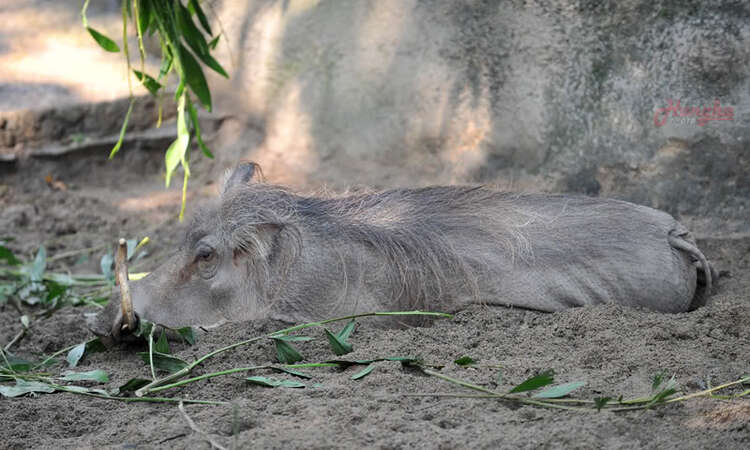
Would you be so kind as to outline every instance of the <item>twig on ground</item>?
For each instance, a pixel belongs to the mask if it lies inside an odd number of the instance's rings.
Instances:
[[[209,442],[212,447],[221,450],[227,450],[226,448],[215,441],[210,435],[199,428],[195,423],[187,414],[184,408],[183,402],[181,400],[178,404],[178,408],[188,425],[192,430],[200,435]]]
[[[22,328],[8,344],[4,347],[4,351],[7,351],[24,337],[26,333],[26,327],[22,327]]]

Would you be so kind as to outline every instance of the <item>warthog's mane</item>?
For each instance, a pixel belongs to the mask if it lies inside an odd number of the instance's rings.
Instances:
[[[482,187],[432,187],[413,189],[396,189],[374,193],[302,195],[296,194],[283,187],[261,183],[250,183],[232,189],[222,195],[220,209],[221,225],[237,247],[267,255],[253,275],[264,280],[266,298],[271,301],[283,288],[284,280],[293,264],[307,245],[321,245],[334,249],[349,245],[360,245],[364,251],[375,252],[391,286],[395,304],[403,308],[438,308],[443,304],[451,303],[458,289],[463,295],[477,298],[479,291],[477,280],[493,258],[524,259],[531,257],[532,251],[522,229],[539,217],[520,215],[518,209],[511,206],[520,194],[503,193]],[[263,229],[282,230],[283,239],[263,239]],[[343,264],[342,284],[349,282],[350,275]]]

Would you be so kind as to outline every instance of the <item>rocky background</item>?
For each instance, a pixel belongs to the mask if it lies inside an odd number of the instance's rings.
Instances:
[[[443,183],[496,183],[509,189],[567,191],[621,198],[664,209],[685,221],[699,234],[750,233],[750,3],[739,1],[559,1],[409,0],[349,1],[279,0],[213,1],[214,21],[226,32],[218,56],[233,78],[212,77],[216,109],[210,120],[217,161],[206,166],[212,177],[241,158],[260,161],[269,180],[300,187],[368,185],[378,187]],[[123,57],[103,54],[85,34],[74,6],[36,0],[0,7],[0,15],[15,24],[24,11],[57,38],[52,41],[18,25],[0,41],[6,70],[0,72],[0,92],[5,93],[0,120],[0,165],[23,167],[16,159],[68,143],[81,148],[80,135],[105,148],[117,132],[125,103],[67,106],[77,102],[110,101],[127,93],[124,74],[108,78]],[[92,23],[118,37],[118,3],[94,1],[89,13]],[[57,47],[70,52],[80,70],[75,76],[55,65],[34,71],[30,59],[51,57]],[[145,102],[130,128],[137,132],[153,126],[154,102]],[[691,108],[683,118],[662,110],[672,105],[712,109],[704,124]],[[173,127],[168,126],[155,138],[168,139]],[[124,149],[144,147],[134,140]]]

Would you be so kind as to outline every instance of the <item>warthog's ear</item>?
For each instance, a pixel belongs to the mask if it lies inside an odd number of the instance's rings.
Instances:
[[[253,162],[241,162],[232,172],[228,172],[224,179],[221,191],[224,194],[235,186],[245,185],[251,182],[261,182],[263,178],[262,171],[259,165]]]
[[[250,254],[257,256],[264,259],[269,258],[274,250],[274,245],[277,241],[279,234],[284,227],[282,225],[269,223],[267,224],[262,224],[240,230],[233,234],[232,238],[234,246],[234,257]]]

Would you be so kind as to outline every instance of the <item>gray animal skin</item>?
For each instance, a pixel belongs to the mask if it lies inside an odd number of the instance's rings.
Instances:
[[[610,302],[675,314],[701,306],[710,293],[715,273],[684,227],[665,212],[621,201],[580,196],[506,193],[482,187],[431,187],[339,196],[308,197],[258,181],[259,168],[253,163],[242,163],[227,177],[218,200],[196,212],[177,251],[155,272],[131,285],[135,314],[164,326],[209,325],[268,317],[297,322],[364,312],[415,309],[452,312],[474,303],[549,311]],[[119,335],[120,323],[118,298],[89,324],[99,335]]]

